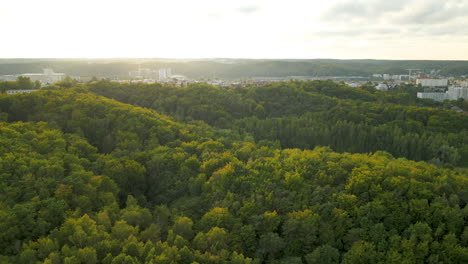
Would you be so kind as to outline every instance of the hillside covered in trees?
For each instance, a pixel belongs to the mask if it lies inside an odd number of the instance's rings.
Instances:
[[[355,89],[329,82],[290,82],[258,87],[227,89],[205,85],[195,85],[182,88],[160,85],[122,85],[105,81],[67,88],[62,84],[29,94],[0,95],[0,263],[110,263],[253,263],[468,263],[468,176],[466,171],[456,167],[467,166],[467,116],[448,110],[430,107],[430,102],[417,100],[405,93],[385,94],[367,88]]]
[[[257,141],[262,140],[276,141],[284,148],[294,148],[311,149],[317,146],[328,146],[337,151],[356,152],[364,153],[384,150],[397,157],[405,157],[409,159],[431,161],[439,164],[468,165],[468,116],[439,108],[427,107],[435,104],[430,100],[422,100],[407,92],[391,93],[376,91],[371,85],[358,89],[330,81],[296,82],[286,82],[257,87],[237,88],[222,88],[202,84],[181,88],[156,84],[152,85],[136,84],[120,84],[104,81],[91,84],[91,91],[126,103],[154,109],[159,112],[175,117],[178,121],[202,120],[210,125],[220,128],[229,129],[243,135],[253,135]]]

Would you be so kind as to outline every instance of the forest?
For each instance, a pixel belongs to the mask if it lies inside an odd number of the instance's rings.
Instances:
[[[106,263],[111,264],[236,263],[240,264],[391,263],[468,263],[468,116],[448,109],[445,105],[417,99],[405,92],[383,93],[366,86],[359,89],[328,81],[288,82],[241,88],[223,88],[202,84],[179,87],[157,84],[123,84],[102,81],[85,84],[62,82],[29,94],[0,95],[0,263],[38,263],[57,264]]]
[[[438,164],[468,166],[468,116],[444,109],[443,104],[428,100],[417,99],[414,92],[398,92],[388,93],[375,90],[372,86],[365,86],[361,89],[352,88],[346,85],[328,81],[299,82],[301,81],[276,83],[270,85],[241,88],[223,88],[202,84],[198,84],[181,88],[156,84],[152,85],[138,84],[123,84],[101,81],[89,85],[92,92],[127,103],[153,109],[171,116],[182,122],[201,120],[214,127],[231,130],[244,137],[251,135],[257,140],[277,141],[282,148],[291,148],[312,149],[317,146],[328,146],[337,151],[366,153],[384,150],[397,157],[405,157],[412,160],[423,160]]]

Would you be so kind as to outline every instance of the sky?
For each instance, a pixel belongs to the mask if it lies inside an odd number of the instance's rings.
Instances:
[[[287,0],[165,0],[3,0],[0,4],[0,58],[237,58],[291,58],[304,59],[325,58],[348,59],[383,59],[468,60],[468,0]]]

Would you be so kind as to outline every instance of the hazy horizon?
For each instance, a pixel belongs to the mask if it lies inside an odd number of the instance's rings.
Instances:
[[[0,43],[0,58],[155,58],[196,59],[206,58],[273,59],[357,59],[398,60],[468,60],[468,30],[465,26],[468,21],[468,1],[458,0],[439,1],[435,0],[398,0],[390,2],[381,0],[333,0],[326,3],[294,0],[285,5],[283,1],[239,1],[227,3],[213,0],[191,1],[180,0],[171,2],[138,0],[134,1],[80,1],[70,8],[70,2],[54,0],[37,1],[21,0],[4,3],[0,13],[0,25],[7,40]]]
[[[296,60],[301,61],[326,60],[359,61],[424,61],[468,61],[468,57],[467,59],[409,59],[405,58],[397,59],[390,59],[368,58],[354,58],[350,59],[332,58],[291,58],[287,57],[283,58],[267,57],[269,58],[235,57],[182,57],[178,58],[174,57],[120,57],[116,56],[114,57],[0,57],[0,60],[140,60],[138,59],[147,60],[181,60],[179,61],[188,60],[192,61],[197,60]]]

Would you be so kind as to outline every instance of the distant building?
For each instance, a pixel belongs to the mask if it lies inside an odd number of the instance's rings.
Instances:
[[[7,94],[9,95],[21,93],[31,93],[39,90],[35,89],[29,89],[27,90],[7,90]]]
[[[424,78],[420,78],[416,80],[416,84],[419,85],[419,83],[422,87],[427,88],[447,88],[448,86],[448,79],[434,79]]]
[[[56,73],[51,69],[43,69],[43,73],[29,73],[21,74],[21,76],[30,78],[31,81],[40,81],[42,85],[44,85],[54,83],[62,80],[66,77],[65,73]]]
[[[399,75],[399,80],[410,80],[410,76],[408,75]]]
[[[389,74],[383,74],[383,79],[386,80],[390,80],[391,79],[391,75]]]
[[[376,87],[377,90],[384,91],[388,91],[389,89],[389,88],[388,84],[384,83],[379,83]]]
[[[356,88],[361,87],[362,85],[361,83],[357,82],[345,82],[345,84],[351,87]]]
[[[139,68],[138,70],[134,71],[130,71],[129,74],[130,77],[136,79],[152,79],[157,78],[158,72],[155,70],[150,69],[146,68]]]
[[[1,75],[0,77],[0,81],[15,81],[17,79],[17,75]]]
[[[159,69],[159,81],[164,81],[171,77],[172,75],[171,69],[169,68],[162,68],[164,69]]]
[[[449,101],[450,100],[457,100],[461,98],[468,100],[468,87],[449,87],[447,93]]]
[[[51,69],[43,69],[43,73],[28,73],[13,75],[6,75],[0,76],[0,80],[9,81],[14,81],[20,76],[29,78],[33,82],[38,81],[42,84],[40,85],[45,85],[61,81],[66,77],[65,73],[56,73]]]
[[[418,92],[417,95],[418,98],[427,99],[432,99],[437,101],[450,100],[457,100],[461,98],[468,100],[468,87],[449,87],[446,93],[438,92]]]
[[[423,99],[431,99],[437,101],[441,101],[448,100],[448,94],[446,93],[440,93],[422,92],[418,92],[417,95],[418,98]]]

